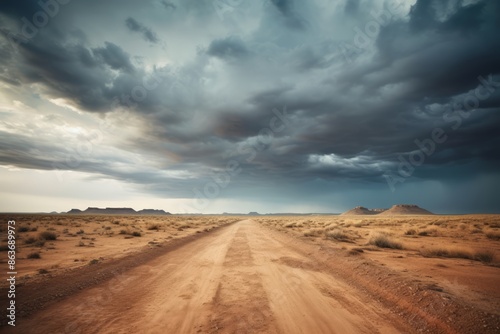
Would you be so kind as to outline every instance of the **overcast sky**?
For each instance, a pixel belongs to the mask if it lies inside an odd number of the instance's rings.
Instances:
[[[378,209],[400,203],[416,204],[438,213],[500,212],[500,1],[463,0],[148,0],[52,0],[30,1],[4,0],[0,1],[0,211],[60,211],[91,206],[103,206],[164,209],[171,212],[341,212],[357,205]]]

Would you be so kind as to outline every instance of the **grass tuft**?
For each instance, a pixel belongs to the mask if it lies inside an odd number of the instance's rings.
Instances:
[[[495,258],[494,253],[488,250],[484,251],[473,251],[463,248],[452,248],[436,247],[438,248],[423,249],[419,252],[425,257],[437,257],[454,258],[458,258],[478,261],[488,263],[492,262]]]
[[[339,229],[333,229],[335,230],[326,231],[325,234],[325,238],[327,239],[341,241],[350,241],[350,238],[348,234],[347,234],[343,231]]]
[[[500,232],[494,231],[489,231],[485,234],[487,238],[494,240],[500,240]]]
[[[39,252],[31,252],[33,253],[29,253],[27,256],[28,259],[40,259],[41,257]]]
[[[48,231],[44,231],[39,234],[40,239],[47,240],[56,240],[57,238],[57,237],[56,233]]]
[[[383,234],[378,234],[376,235],[375,235],[370,239],[368,243],[372,245],[374,245],[380,248],[401,249],[403,249],[403,245],[399,242],[396,241],[392,239],[387,235]]]
[[[413,235],[417,234],[417,231],[414,229],[409,229],[405,231],[405,235]]]
[[[34,244],[37,240],[36,238],[31,236],[31,237],[26,238],[24,241],[25,244]]]
[[[309,237],[313,237],[322,235],[324,231],[324,229],[318,228],[313,228],[315,229],[310,229],[305,231],[303,234],[304,236]]]
[[[147,229],[150,230],[157,230],[157,232],[160,228],[160,224],[158,223],[153,223],[148,225],[147,224]]]

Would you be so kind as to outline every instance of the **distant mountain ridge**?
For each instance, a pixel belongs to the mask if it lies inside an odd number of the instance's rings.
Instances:
[[[433,213],[425,209],[421,208],[417,205],[409,204],[397,204],[399,205],[394,205],[389,209],[368,209],[364,207],[360,206],[356,207],[341,214],[342,215],[403,215],[432,215]]]
[[[137,211],[131,208],[111,208],[109,207],[105,208],[89,207],[84,211],[77,209],[72,209],[66,213],[69,214],[103,214],[126,215],[170,215],[171,213],[156,209],[145,209]]]

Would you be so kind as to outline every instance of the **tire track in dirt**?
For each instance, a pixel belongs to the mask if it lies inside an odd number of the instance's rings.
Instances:
[[[277,333],[276,327],[273,315],[269,305],[269,301],[266,292],[263,287],[261,278],[257,270],[248,241],[246,233],[240,228],[232,241],[227,253],[224,264],[224,273],[219,284],[214,300],[213,306],[212,333]]]
[[[386,318],[389,312],[373,308],[373,301],[365,298],[344,283],[325,273],[325,268],[298,252],[288,245],[269,235],[267,231],[251,221],[241,227],[251,230],[249,242],[254,252],[254,258],[263,281],[264,286],[270,297],[271,308],[276,317],[281,332],[288,333],[401,333],[401,328],[393,326]]]

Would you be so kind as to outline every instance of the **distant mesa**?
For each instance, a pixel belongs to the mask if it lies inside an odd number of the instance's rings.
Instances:
[[[137,213],[140,215],[170,215],[171,213],[163,211],[165,210],[151,209],[142,209],[144,210],[139,210]]]
[[[261,215],[257,212],[249,212],[248,215],[250,215],[254,216]]]
[[[89,207],[84,211],[77,209],[72,209],[66,213],[69,214],[102,214],[125,215],[170,215],[170,213],[163,210],[151,209],[145,209],[138,211],[133,210],[135,209],[129,208],[105,208]]]
[[[432,215],[433,213],[416,205],[406,204],[398,204],[400,205],[395,205],[390,208],[390,209],[379,214],[381,215]]]
[[[368,209],[364,207],[360,206],[354,208],[345,212],[341,214],[343,215],[403,215],[429,215],[433,214],[433,213],[420,207],[416,205],[408,204],[393,205],[390,209]]]

